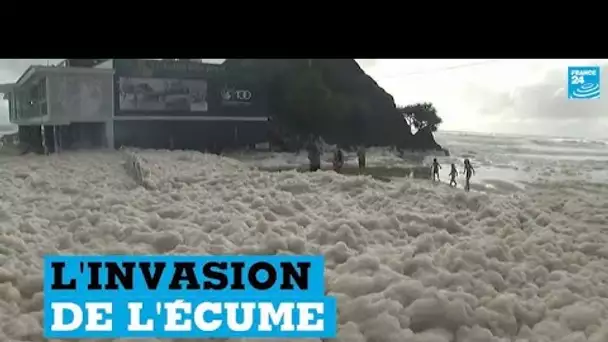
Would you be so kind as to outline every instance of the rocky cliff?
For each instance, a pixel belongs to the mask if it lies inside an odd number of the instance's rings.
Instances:
[[[396,146],[408,149],[441,149],[430,132],[423,132],[413,135],[397,109],[393,97],[368,76],[353,59],[227,59],[224,63],[226,69],[236,72],[247,68],[247,74],[264,84],[269,93],[269,108],[272,118],[295,131],[291,134],[303,134],[312,133],[322,136],[327,142],[348,145],[364,144],[368,146]]]

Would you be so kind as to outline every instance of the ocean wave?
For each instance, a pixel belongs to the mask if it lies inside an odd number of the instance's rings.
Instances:
[[[530,142],[539,145],[545,146],[574,145],[589,145],[608,146],[608,141],[602,140],[594,140],[586,139],[578,138],[580,139],[574,138],[551,138],[549,139],[531,139]]]
[[[440,140],[444,140],[450,143],[467,143],[478,144],[484,141],[491,141],[497,145],[522,145],[529,143],[544,146],[585,145],[608,146],[608,138],[604,139],[596,139],[565,137],[548,137],[524,135],[513,135],[501,134],[479,133],[457,132],[447,132],[437,132],[436,137]]]

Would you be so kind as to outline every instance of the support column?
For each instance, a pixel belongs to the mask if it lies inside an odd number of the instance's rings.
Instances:
[[[238,125],[239,124],[235,125],[234,130],[234,143],[235,147],[238,147],[239,145],[238,128]]]
[[[59,147],[58,132],[57,125],[53,125],[53,133],[54,151],[55,153],[59,153],[60,152]]]
[[[110,149],[114,149],[115,148],[114,143],[114,121],[115,120],[111,119],[105,122],[105,133],[106,147]]]
[[[46,132],[45,127],[46,126],[42,125],[40,127],[41,138],[41,142],[43,150],[44,155],[48,155],[49,153],[48,148],[46,142]]]

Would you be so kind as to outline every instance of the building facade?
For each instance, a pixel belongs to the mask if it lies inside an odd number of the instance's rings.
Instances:
[[[51,150],[75,147],[109,147],[132,146],[146,148],[171,148],[204,150],[251,145],[266,141],[269,125],[267,111],[267,94],[247,75],[233,73],[222,65],[185,60],[112,59],[108,60],[79,60],[71,64],[70,59],[58,66],[32,66],[13,84],[0,85],[0,92],[9,103],[10,121],[19,126],[20,140]]]

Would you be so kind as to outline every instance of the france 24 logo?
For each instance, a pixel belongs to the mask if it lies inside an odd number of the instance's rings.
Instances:
[[[597,66],[588,66],[586,67],[568,67],[568,99],[600,99],[600,68]]]

